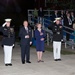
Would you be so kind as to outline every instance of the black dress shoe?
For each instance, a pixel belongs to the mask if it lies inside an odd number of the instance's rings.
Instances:
[[[36,62],[40,63],[42,61],[39,60]]]
[[[11,62],[10,64],[7,65],[12,66]]]
[[[8,64],[5,64],[5,66],[8,66]]]
[[[29,61],[25,62],[28,63],[32,63]]]
[[[22,64],[25,64],[25,60],[24,61],[23,59]]]
[[[61,61],[61,59],[58,59],[58,61]]]
[[[25,62],[22,62],[22,64],[25,64]]]
[[[40,60],[40,62],[45,62],[42,60]]]
[[[58,61],[58,59],[54,59],[54,61]]]
[[[44,50],[43,53],[45,52]]]

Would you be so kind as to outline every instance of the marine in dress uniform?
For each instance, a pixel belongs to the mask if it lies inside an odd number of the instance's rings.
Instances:
[[[54,20],[55,23],[52,25],[51,26],[53,33],[53,50],[54,60],[57,61],[59,60],[60,62],[61,58],[61,46],[62,34],[63,36],[62,31],[62,25],[60,23],[60,19],[62,18],[55,18],[55,22]]]
[[[15,37],[14,28],[12,27],[10,27],[10,23],[11,19],[5,19],[6,22],[1,26],[3,27],[0,27],[0,30],[3,34],[3,38],[2,43],[4,50],[4,60],[5,66],[12,66],[11,60],[12,58],[12,51],[15,39]]]
[[[26,21],[25,20],[23,24],[24,26],[20,28],[19,36],[21,39],[21,56],[22,64],[25,64],[25,56],[26,58],[26,63],[31,63],[30,60],[30,46],[32,43],[32,35],[31,28],[28,27],[28,22]]]

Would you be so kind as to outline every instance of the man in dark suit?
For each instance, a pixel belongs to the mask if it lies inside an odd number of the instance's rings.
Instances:
[[[25,56],[26,58],[26,63],[31,63],[30,60],[30,46],[32,43],[31,38],[32,40],[32,35],[31,28],[28,27],[28,22],[26,21],[23,22],[23,26],[24,27],[20,28],[19,36],[21,39],[21,56],[22,64],[25,64]]]

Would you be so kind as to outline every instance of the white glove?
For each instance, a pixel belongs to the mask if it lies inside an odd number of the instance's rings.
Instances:
[[[32,43],[33,42],[30,42],[30,46]]]
[[[14,43],[13,46],[14,48]]]
[[[1,26],[4,27],[7,23],[6,22]]]
[[[61,41],[63,42],[63,38]]]

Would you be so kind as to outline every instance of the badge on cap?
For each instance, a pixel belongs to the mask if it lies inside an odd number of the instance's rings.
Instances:
[[[5,19],[6,22],[9,22],[13,19]]]

